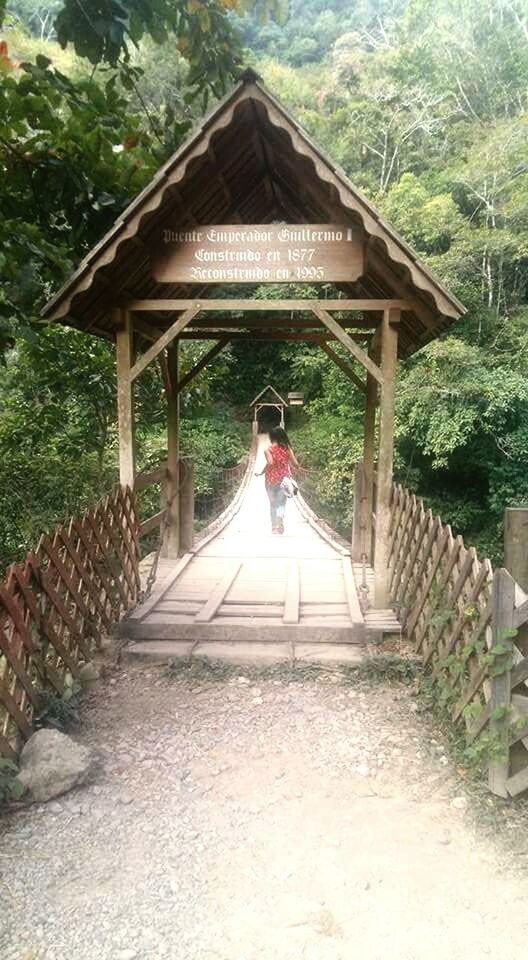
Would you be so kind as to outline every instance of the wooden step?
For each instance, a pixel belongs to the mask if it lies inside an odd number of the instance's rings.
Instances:
[[[123,620],[119,625],[119,635],[124,638],[137,641],[153,641],[172,640],[193,641],[208,640],[225,642],[247,640],[254,642],[287,642],[301,641],[321,643],[365,643],[365,631],[364,624],[330,624],[326,623],[314,625],[296,624],[284,624],[282,620],[262,622],[264,618],[249,619],[218,617],[212,622],[199,622],[182,616],[171,618],[163,614],[150,616],[146,622]]]
[[[235,663],[261,665],[273,663],[282,663],[286,666],[294,662],[324,663],[358,665],[369,655],[366,646],[358,644],[308,643],[299,642],[292,645],[286,642],[266,643],[252,641],[226,642],[218,642],[204,641],[196,646],[188,641],[168,641],[132,642],[123,648],[122,655],[125,659],[165,662],[169,659],[196,657]]]

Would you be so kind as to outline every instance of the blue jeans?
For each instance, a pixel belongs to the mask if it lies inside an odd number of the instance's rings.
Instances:
[[[268,495],[270,503],[270,511],[272,528],[277,528],[278,522],[284,520],[285,507],[287,499],[286,495],[279,485],[266,484],[266,491]]]

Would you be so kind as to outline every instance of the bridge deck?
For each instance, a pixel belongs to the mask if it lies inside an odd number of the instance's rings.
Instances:
[[[287,503],[284,536],[270,533],[269,509],[263,477],[254,477],[254,465],[250,464],[240,492],[220,527],[206,535],[191,552],[179,560],[161,561],[155,586],[151,596],[122,624],[121,633],[132,641],[221,641],[232,643],[237,641],[348,644],[380,639],[383,632],[399,633],[399,626],[392,611],[361,612],[356,582],[348,548],[324,530],[304,502],[294,498]],[[257,465],[262,455],[264,439],[260,438]],[[372,597],[372,574],[369,570],[370,593]]]

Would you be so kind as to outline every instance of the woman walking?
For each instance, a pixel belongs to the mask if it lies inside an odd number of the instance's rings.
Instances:
[[[270,505],[272,533],[279,534],[284,534],[284,517],[287,495],[281,484],[286,477],[291,477],[291,468],[299,466],[290,444],[286,431],[280,427],[274,427],[269,432],[271,444],[265,451],[266,465],[263,470],[255,475],[259,476],[265,473],[265,483]]]

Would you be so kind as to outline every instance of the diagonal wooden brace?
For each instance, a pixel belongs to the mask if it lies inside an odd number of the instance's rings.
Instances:
[[[383,376],[381,370],[374,362],[348,335],[340,324],[325,310],[317,306],[313,305],[312,310],[314,314],[329,331],[338,339],[351,355],[355,357],[376,380],[379,384],[383,383]]]

